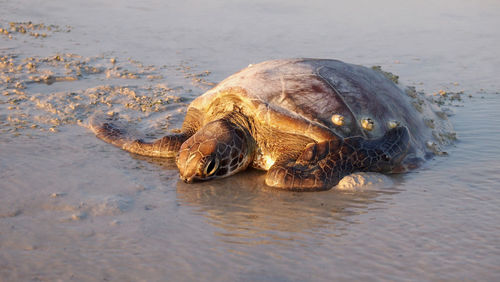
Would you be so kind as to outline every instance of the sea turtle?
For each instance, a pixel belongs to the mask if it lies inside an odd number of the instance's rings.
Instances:
[[[414,166],[432,152],[425,144],[434,137],[415,101],[380,71],[335,60],[323,59],[287,59],[268,61],[249,66],[224,80],[216,86],[194,100],[189,106],[180,132],[171,134],[152,142],[129,138],[125,130],[106,120],[91,119],[90,126],[98,137],[127,151],[141,155],[156,157],[175,157],[181,179],[188,183],[194,180],[205,180],[229,176],[245,169],[249,166],[267,171],[265,182],[269,186],[298,191],[326,190],[334,186],[345,176],[356,171],[401,172]]]

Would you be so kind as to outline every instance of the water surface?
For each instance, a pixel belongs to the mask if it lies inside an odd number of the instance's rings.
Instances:
[[[500,6],[497,1],[420,1],[403,4],[399,1],[309,1],[306,5],[299,1],[167,1],[21,1],[0,1],[0,27],[10,29],[9,22],[45,23],[42,29],[0,35],[0,55],[22,69],[11,72],[3,68],[0,91],[0,280],[13,280],[216,281],[467,280],[498,281],[500,277],[500,193],[498,189],[500,164],[500,111],[500,52]],[[417,171],[390,177],[390,185],[353,192],[336,190],[314,193],[291,193],[265,189],[261,172],[249,171],[227,179],[189,185],[179,182],[173,161],[135,157],[101,141],[84,126],[88,116],[97,111],[118,113],[152,138],[180,125],[187,104],[215,83],[251,63],[285,57],[312,57],[335,58],[368,66],[377,65],[400,76],[400,81],[432,95],[440,91],[461,92],[462,99],[448,106],[459,141],[446,148],[448,156],[434,158]],[[36,65],[36,72],[26,65],[31,61]],[[46,37],[32,35],[28,32],[46,33]],[[15,81],[23,84],[25,88],[15,86]]]

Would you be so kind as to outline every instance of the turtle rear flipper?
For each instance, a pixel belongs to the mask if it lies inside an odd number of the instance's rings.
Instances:
[[[306,191],[327,190],[334,186],[346,175],[358,171],[390,172],[401,163],[407,153],[409,145],[409,130],[405,127],[397,127],[390,130],[381,138],[370,140],[359,137],[352,137],[341,140],[334,140],[311,144],[306,147],[296,162],[283,160],[273,165],[268,172],[266,178],[266,184],[274,187],[298,191]]]
[[[151,142],[147,142],[137,137],[137,134],[132,134],[120,121],[101,114],[94,114],[89,121],[89,126],[96,136],[104,141],[112,144],[129,152],[145,156],[158,157],[175,157],[181,145],[190,135],[186,133],[182,133],[172,134],[165,136],[160,139]]]

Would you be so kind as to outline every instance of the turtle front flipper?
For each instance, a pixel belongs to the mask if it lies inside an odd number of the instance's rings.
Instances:
[[[129,152],[145,156],[158,157],[175,157],[179,149],[185,140],[186,140],[193,134],[189,131],[184,131],[180,133],[171,134],[151,142],[147,142],[139,139],[129,132],[128,131],[126,126],[120,126],[120,122],[111,120],[110,118],[97,115],[91,117],[89,124],[91,129],[95,133],[97,137],[122,149]]]
[[[341,140],[334,140],[309,144],[296,161],[290,160],[279,160],[269,170],[266,176],[266,185],[294,191],[305,191],[328,190],[337,184],[344,176],[357,171],[391,172],[394,168],[398,166],[407,154],[409,143],[409,130],[405,127],[397,127],[388,131],[383,137],[371,140],[360,137],[352,137]]]

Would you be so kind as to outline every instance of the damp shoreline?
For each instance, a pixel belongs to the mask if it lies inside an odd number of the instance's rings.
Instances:
[[[500,101],[500,63],[497,50],[500,45],[500,5],[494,1],[450,1],[407,3],[404,7],[395,1],[343,3],[339,1],[303,3],[296,1],[239,2],[223,1],[204,3],[189,0],[181,2],[131,1],[0,1],[0,268],[0,281],[58,280],[111,281],[148,280],[198,281],[467,280],[497,281],[500,277],[499,221],[500,197],[497,187],[500,154],[498,125]],[[271,59],[297,57],[329,58],[381,69],[397,75],[401,85],[411,86],[444,107],[458,139],[444,148],[447,154],[427,161],[422,167],[406,174],[356,176],[342,189],[313,193],[297,193],[265,189],[262,171],[248,170],[230,178],[188,185],[179,180],[174,161],[134,156],[97,139],[86,126],[87,117],[96,112],[118,116],[146,138],[156,138],[181,126],[188,103],[214,85],[247,65]]]

